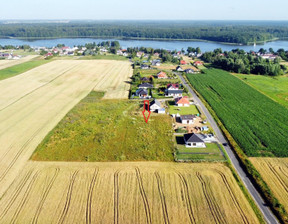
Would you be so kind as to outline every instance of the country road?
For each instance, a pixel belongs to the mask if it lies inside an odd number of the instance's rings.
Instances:
[[[261,211],[264,217],[266,222],[271,224],[278,223],[280,223],[278,221],[264,201],[248,177],[246,173],[241,166],[233,151],[232,150],[229,145],[223,147],[225,148],[225,149],[233,166],[251,195]],[[197,95],[192,89],[186,81],[181,74],[177,74],[180,78],[182,82],[187,88],[192,95],[194,99],[195,104],[200,107],[200,108],[207,118],[207,120],[211,125],[214,130],[216,135],[218,139],[222,144],[227,142],[225,138],[220,129],[216,123],[214,119],[205,106],[201,101]]]

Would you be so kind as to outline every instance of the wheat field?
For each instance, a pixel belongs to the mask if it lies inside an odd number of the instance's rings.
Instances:
[[[40,66],[22,74],[5,80],[0,81],[0,186],[0,197],[5,189],[9,186],[17,174],[23,167],[30,157],[37,146],[42,140],[72,108],[92,90],[97,90],[108,91],[103,98],[127,98],[128,94],[129,84],[126,83],[132,74],[132,69],[130,63],[121,61],[92,60],[86,61],[69,60],[65,61],[59,60]]]
[[[0,201],[0,223],[138,223],[250,223],[258,223],[257,218],[236,182],[229,168],[222,164],[203,163],[199,164],[185,164],[153,162],[74,163],[60,162],[35,162],[29,161]]]
[[[280,202],[280,203],[284,205],[285,209],[288,211],[288,158],[250,158],[253,164],[259,172],[274,194]]]
[[[37,55],[30,55],[23,57],[17,60],[0,60],[0,70],[16,65],[32,60],[32,59],[40,56]]]

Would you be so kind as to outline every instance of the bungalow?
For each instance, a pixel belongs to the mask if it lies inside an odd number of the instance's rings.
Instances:
[[[157,113],[161,114],[165,114],[165,108],[161,108],[157,110]]]
[[[161,64],[159,60],[154,60],[151,62],[152,66],[160,66]]]
[[[171,90],[167,89],[166,92],[166,97],[172,97],[170,96],[175,97],[182,97],[183,91],[184,90],[178,90],[180,89],[176,90]]]
[[[155,100],[151,102],[150,107],[150,111],[153,111],[151,112],[158,110],[162,108],[161,104],[159,100],[155,99]]]
[[[200,66],[204,64],[200,61],[195,61],[194,64],[196,66]]]
[[[179,88],[179,84],[177,83],[171,83],[167,85],[167,90],[178,90]]]
[[[203,140],[199,138],[196,134],[192,133],[188,133],[190,134],[184,134],[185,147],[186,146],[188,148],[206,148],[206,146]]]
[[[146,69],[144,70],[149,69],[149,65],[145,64],[143,64],[139,67],[142,69]]]
[[[45,53],[45,58],[48,57],[52,57],[54,55],[50,52],[46,54]]]
[[[188,74],[196,73],[195,72],[193,69],[189,68],[190,69],[185,69],[184,72]]]
[[[149,83],[142,83],[144,84],[140,84],[139,87],[140,88],[144,89],[153,88],[153,85]]]
[[[175,105],[180,107],[185,106],[190,106],[190,103],[187,97],[178,97],[180,98],[175,98]]]
[[[176,71],[183,72],[184,71],[181,66],[177,66],[176,69]]]
[[[186,65],[188,63],[184,60],[181,60],[180,63],[182,65]]]
[[[157,76],[158,79],[167,79],[168,78],[166,73],[161,71],[161,72],[158,73]]]
[[[180,118],[180,120],[182,124],[193,124],[195,119],[196,119],[196,116],[194,115],[181,115]]]
[[[136,53],[136,56],[140,58],[144,53],[145,52],[140,51]]]
[[[137,90],[135,94],[137,96],[141,98],[149,98],[148,91],[145,89],[140,88],[140,89]]]

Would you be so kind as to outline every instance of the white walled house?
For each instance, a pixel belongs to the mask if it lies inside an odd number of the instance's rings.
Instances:
[[[188,134],[184,134],[185,147],[186,146],[188,148],[206,148],[206,146],[203,140],[199,138],[196,134],[192,133]]]
[[[196,116],[194,115],[181,115],[180,118],[180,120],[182,124],[193,124],[195,119],[196,119]]]

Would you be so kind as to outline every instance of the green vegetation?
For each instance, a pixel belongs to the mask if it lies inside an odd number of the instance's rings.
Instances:
[[[256,42],[262,42],[280,38],[286,38],[288,35],[287,23],[282,21],[276,22],[253,22],[248,24],[245,22],[238,22],[234,21],[228,22],[215,21],[211,22],[207,21],[203,22],[183,21],[124,21],[120,22],[106,21],[95,21],[91,22],[80,21],[82,22],[56,23],[10,24],[0,24],[0,37],[27,38],[40,38],[93,37],[106,37],[138,39],[165,39],[169,40],[174,39],[189,40],[193,39],[233,43],[249,44]]]
[[[287,76],[275,77],[260,76],[256,75],[251,75],[235,74],[235,76],[239,78],[245,82],[246,83],[268,96],[279,103],[287,107],[288,107],[288,78]]]
[[[186,115],[191,114],[195,115],[196,114],[200,114],[199,111],[195,105],[191,105],[188,107],[178,107],[174,105],[171,105],[169,102],[169,114],[177,114],[177,113],[181,115]],[[173,103],[175,102],[170,102]]]
[[[151,114],[148,124],[145,122],[141,112],[143,107],[138,102],[125,100],[100,100],[104,93],[92,92],[71,110],[55,128],[49,134],[37,148],[32,158],[33,160],[58,161],[173,161],[173,134],[171,129],[172,123],[171,118],[166,115]]]
[[[34,61],[30,61],[20,64],[10,67],[0,70],[0,80],[2,80],[18,75],[23,73],[36,67],[44,64],[48,62],[49,61],[41,60],[32,60]]]
[[[127,58],[122,56],[110,54],[106,54],[108,55],[103,55],[87,56],[81,57],[78,59],[83,60],[95,60],[99,59],[99,60],[103,59],[108,60],[121,60],[125,61],[129,59]]]
[[[222,70],[212,69],[206,69],[205,74],[191,75],[187,75],[188,78],[198,92],[203,96],[213,109],[224,125],[236,141],[248,156],[274,156],[283,157],[288,156],[288,146],[287,142],[288,136],[288,129],[287,118],[288,110],[274,101],[259,92],[232,75]]]
[[[176,136],[177,147],[177,151],[175,155],[175,160],[178,161],[224,161],[226,160],[224,155],[220,150],[219,148],[220,146],[223,151],[223,147],[219,145],[219,147],[216,143],[206,143],[206,148],[187,148],[184,143],[183,136]]]
[[[248,53],[243,50],[238,49],[223,53],[221,49],[216,49],[212,52],[206,52],[202,55],[202,59],[207,62],[211,63],[215,67],[217,67],[231,72],[249,74],[265,75],[274,76],[283,75],[286,70],[286,67],[280,64],[280,57],[273,60],[265,59],[261,57],[255,56],[254,53]],[[265,53],[264,48],[259,52]]]

